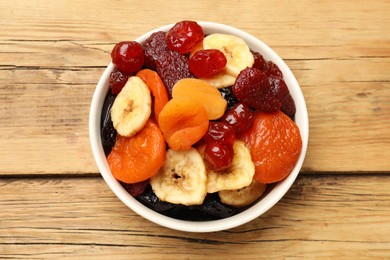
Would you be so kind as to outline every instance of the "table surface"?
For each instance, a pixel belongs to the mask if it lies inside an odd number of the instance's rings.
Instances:
[[[74,1],[14,1],[0,2],[0,258],[110,258],[183,258],[200,259],[205,257],[220,258],[325,258],[390,258],[390,1],[376,1],[233,1],[94,1],[90,0]],[[300,174],[291,189],[279,203],[262,216],[240,227],[217,233],[188,233],[166,229],[150,222],[137,215],[116,198],[101,177],[91,153],[88,134],[88,116],[91,99],[98,80],[110,60],[110,51],[116,42],[133,39],[151,29],[186,19],[220,22],[234,26],[253,34],[275,50],[286,62],[296,76],[306,99],[309,114],[310,134],[307,156]]]

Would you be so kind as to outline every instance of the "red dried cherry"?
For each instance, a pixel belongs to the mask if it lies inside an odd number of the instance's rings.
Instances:
[[[166,42],[169,48],[174,51],[178,51],[184,54],[190,52],[196,45],[202,41],[204,37],[204,33],[202,28],[197,22],[193,21],[184,20],[175,24],[166,34]]]
[[[216,141],[220,143],[229,145],[233,145],[233,144],[235,140],[235,132],[232,126],[224,122],[210,122],[209,124],[209,128],[204,137],[203,137],[206,143],[210,143]]]
[[[146,180],[141,182],[130,184],[122,182],[121,183],[124,188],[128,193],[134,197],[136,197],[142,194],[145,190],[149,183],[149,179]]]
[[[233,107],[227,111],[221,120],[232,126],[236,134],[242,133],[243,132],[252,126],[253,122],[253,113],[249,107],[243,103],[238,103]]]
[[[206,77],[210,77],[214,75],[223,70],[224,67],[226,66],[227,60],[224,54],[220,50],[214,49],[208,49],[206,50],[200,50],[196,52],[189,60],[189,69],[196,77],[201,78]]]
[[[143,51],[141,46],[138,42],[134,41],[125,41],[116,44],[113,49],[111,53],[112,62],[114,63],[118,70],[122,71],[122,72],[130,74],[140,70],[144,63],[144,56]]]
[[[115,69],[115,70],[111,72],[109,82],[109,86],[111,89],[112,94],[116,95],[120,94],[119,93],[126,83],[128,79],[128,75],[124,74],[120,71]]]
[[[205,148],[204,155],[205,162],[208,168],[213,170],[216,171],[220,171],[229,168],[233,160],[234,154],[234,150],[232,145],[228,145],[217,142],[210,142],[212,143],[207,143]]]

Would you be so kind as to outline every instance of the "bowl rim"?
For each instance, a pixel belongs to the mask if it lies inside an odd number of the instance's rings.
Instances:
[[[284,61],[280,58],[278,54],[262,41],[250,34],[233,26],[213,22],[197,21],[206,34],[218,32],[223,33],[233,34],[244,39],[250,48],[255,51],[260,51],[263,56],[266,60],[271,60],[280,68],[283,73],[283,77],[295,102],[297,111],[295,117],[295,121],[299,128],[302,140],[302,148],[297,162],[291,173],[283,180],[277,183],[270,191],[267,195],[247,209],[233,216],[224,219],[204,221],[195,221],[181,220],[166,216],[156,212],[140,203],[128,193],[112,175],[108,166],[101,142],[100,131],[100,124],[101,112],[104,100],[108,90],[108,82],[110,74],[114,67],[112,62],[107,66],[99,80],[92,98],[89,115],[89,130],[90,144],[95,161],[104,180],[117,197],[127,206],[137,214],[154,223],[175,230],[190,232],[213,232],[225,230],[240,226],[255,219],[266,212],[271,208],[282,198],[292,185],[300,172],[306,154],[309,136],[309,127],[308,114],[305,100],[301,89],[295,77],[290,69]],[[167,31],[175,24],[169,24],[154,29],[140,36],[135,40],[139,42],[143,42],[153,33],[159,31]]]

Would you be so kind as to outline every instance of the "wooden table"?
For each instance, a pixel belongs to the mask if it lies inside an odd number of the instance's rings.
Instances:
[[[162,1],[51,1],[45,0],[23,1],[15,0],[0,2],[0,254],[0,258],[103,258],[198,259],[233,258],[346,259],[367,258],[390,259],[390,1],[384,1],[233,1]],[[100,175],[91,153],[88,135],[88,116],[90,103],[97,81],[110,60],[110,51],[116,42],[134,39],[141,34],[154,28],[185,19],[192,19],[225,23],[247,31],[271,46],[289,65],[300,84],[307,102],[310,120],[310,140],[306,159],[300,175],[291,189],[281,201],[264,215],[243,226],[222,232],[201,234],[186,233],[167,229],[154,224],[135,214],[114,196]]]

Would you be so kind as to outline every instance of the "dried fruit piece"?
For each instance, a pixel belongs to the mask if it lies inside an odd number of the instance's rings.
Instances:
[[[152,33],[150,37],[143,42],[142,46],[145,58],[144,65],[147,68],[149,68],[156,71],[157,67],[156,63],[159,59],[162,54],[163,53],[171,51],[168,49],[165,39],[166,33],[162,31],[157,31],[159,32]]]
[[[209,143],[217,141],[217,142],[228,145],[233,145],[235,140],[235,132],[233,128],[233,127],[226,123],[222,122],[210,122],[208,131],[206,133],[203,138],[206,143]]]
[[[282,111],[288,115],[289,117],[293,118],[294,115],[296,111],[295,104],[293,99],[291,96],[287,86],[283,79],[279,77],[270,75],[268,78],[268,81],[272,90],[273,93],[277,96],[281,103],[281,111]]]
[[[239,189],[249,185],[252,181],[255,173],[255,167],[252,161],[250,151],[245,145],[244,142],[236,140],[233,146],[234,151],[234,155],[233,160],[230,167],[222,171],[214,171],[207,167],[207,191],[210,193],[216,192],[222,190],[226,190]],[[201,154],[203,153],[204,145],[198,148]]]
[[[249,205],[255,201],[262,196],[266,189],[266,184],[260,183],[254,180],[253,180],[251,184],[247,186],[240,189],[232,190],[223,190],[218,192],[218,194],[220,198],[222,203],[235,207],[243,207]]]
[[[171,97],[172,91],[173,86],[181,79],[188,78],[194,78],[188,67],[188,59],[183,55],[177,52],[169,51],[171,52],[163,52],[157,61],[157,71],[163,81],[168,93],[168,96]]]
[[[165,160],[166,147],[164,139],[160,130],[156,123],[150,120],[148,120],[144,127],[135,135],[129,138],[118,135],[116,141],[115,145],[107,158],[108,163],[112,173],[116,179],[126,183],[135,183],[143,181],[155,175],[159,169],[163,164]]]
[[[265,113],[259,112],[254,114],[254,122],[252,127],[242,134],[240,138],[244,141],[251,151],[252,159],[255,165],[256,172],[254,178],[261,183],[271,183],[279,181],[285,178],[293,169],[299,157],[302,146],[302,142],[299,129],[295,123],[286,115],[282,111],[277,111],[273,113]]]
[[[239,102],[241,103],[237,103],[234,107],[227,111],[221,120],[223,122],[225,122],[231,126],[234,130],[236,134],[242,133],[243,132],[252,126],[253,120],[253,113],[249,107],[243,103]]]
[[[119,93],[125,85],[127,81],[129,76],[116,69],[115,69],[111,72],[109,80],[109,86],[111,90],[112,94],[116,95],[120,94]]]
[[[144,81],[138,77],[134,76],[129,78],[125,86],[122,90],[117,96],[112,106],[111,112],[111,116],[114,127],[120,135],[129,137],[133,135],[139,131],[145,124],[149,118],[151,113],[151,97],[150,92]]]
[[[154,71],[149,69],[144,69],[139,71],[139,72],[135,75],[141,78],[145,83],[151,92],[152,96],[154,97],[153,104],[153,109],[156,120],[158,118],[159,114],[165,105],[168,101],[168,95],[164,85],[161,79],[158,74]]]
[[[172,95],[173,99],[182,98],[188,98],[193,100],[203,105],[207,112],[210,120],[214,120],[220,118],[224,114],[227,105],[227,101],[223,98],[218,90],[209,84],[205,81],[198,79],[185,78],[178,81],[174,86],[172,91]]]
[[[221,142],[212,141],[214,142],[211,142],[207,143],[204,152],[204,160],[208,168],[214,171],[221,171],[229,168],[231,165],[233,161],[234,156],[234,152],[233,145],[220,143]]]
[[[171,99],[164,107],[159,116],[158,121],[161,130],[170,148],[174,150],[187,150],[191,148],[191,146],[200,140],[208,130],[209,120],[208,114],[203,106],[199,103],[191,99],[179,98],[175,99]]]
[[[200,50],[195,53],[189,60],[189,69],[196,77],[201,78],[206,77],[210,77],[214,75],[223,70],[224,67],[226,66],[227,60],[225,56],[221,51],[214,49],[209,49],[207,50]]]
[[[166,155],[166,161],[157,174],[151,178],[150,182],[153,190],[160,200],[176,204],[191,205],[201,205],[207,194],[206,184],[207,180],[206,170],[201,156],[195,148],[184,151],[176,151],[169,148]]]
[[[283,78],[283,75],[281,71],[278,66],[271,61],[266,61],[263,57],[259,52],[252,52],[252,53],[254,57],[254,63],[252,67],[255,68],[256,68],[264,72],[267,76],[271,76],[271,75]]]
[[[268,81],[266,74],[258,69],[248,67],[239,73],[235,83],[232,87],[233,92],[239,101],[243,102],[247,104],[251,107],[265,112],[273,112],[277,110],[281,107],[281,103],[275,94],[273,93]]]
[[[125,183],[121,182],[121,184],[128,193],[134,197],[137,197],[142,194],[145,190],[149,183],[149,179],[146,180],[141,182],[133,183]]]
[[[203,30],[201,26],[197,23],[193,21],[184,20],[177,23],[167,32],[166,37],[167,46],[174,51],[178,51],[184,54],[190,52],[197,44],[203,40],[204,36]]]
[[[144,56],[143,51],[141,46],[138,42],[134,41],[125,41],[116,44],[112,50],[111,55],[112,61],[119,70],[126,73],[130,74],[140,70],[144,63]]]
[[[236,97],[234,95],[231,87],[227,87],[223,88],[220,88],[219,90],[224,99],[227,100],[227,109],[230,109],[238,103],[238,101]]]

